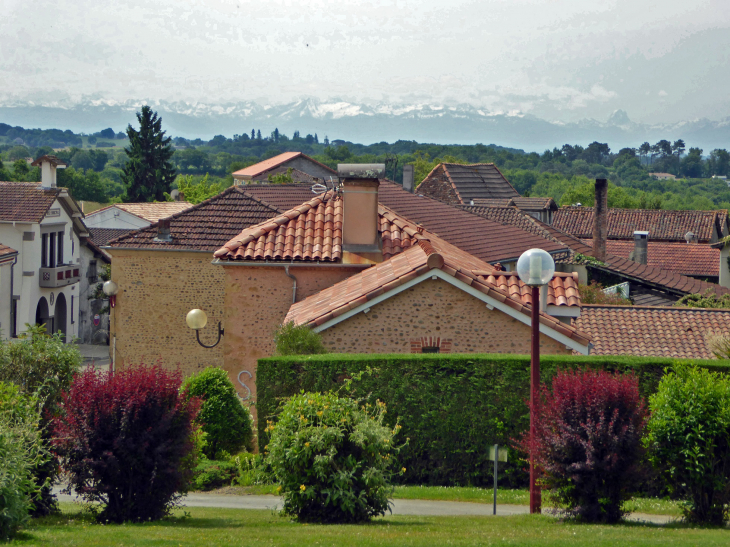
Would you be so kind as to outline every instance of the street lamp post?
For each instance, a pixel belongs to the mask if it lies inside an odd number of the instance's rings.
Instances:
[[[540,288],[551,280],[555,271],[554,259],[545,251],[540,249],[530,249],[521,255],[517,263],[517,272],[521,280],[531,288],[531,358],[530,393],[530,494],[530,513],[541,513],[541,493],[536,484],[536,477],[534,457],[534,451],[536,431],[536,423],[535,408],[537,401],[540,378],[539,347],[539,328]]]
[[[198,343],[203,347],[209,349],[218,345],[224,333],[224,329],[221,326],[221,322],[218,323],[218,339],[213,345],[206,345],[200,340],[199,333],[207,324],[207,316],[204,311],[198,309],[194,309],[189,311],[186,317],[186,322],[189,328],[195,330]]]

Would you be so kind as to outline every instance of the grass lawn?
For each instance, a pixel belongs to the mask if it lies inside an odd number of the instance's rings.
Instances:
[[[478,517],[429,517],[391,516],[376,519],[368,525],[301,525],[266,511],[207,508],[189,508],[185,518],[182,510],[176,511],[176,517],[155,523],[135,525],[97,525],[76,506],[65,502],[62,506],[63,515],[35,520],[11,545],[116,546],[239,546],[256,545],[293,546],[316,545],[351,546],[402,546],[479,545],[612,546],[616,545],[647,546],[694,545],[711,546],[726,546],[730,541],[730,530],[693,528],[680,525],[659,526],[636,524],[609,526],[579,525],[561,522],[548,516]]]
[[[493,490],[473,487],[402,486],[396,486],[393,497],[395,499],[431,500],[467,502],[493,504]],[[633,498],[626,506],[626,511],[658,515],[681,516],[678,502],[656,498]],[[497,504],[529,505],[529,492],[525,489],[498,489]],[[276,485],[258,485],[247,487],[232,487],[223,489],[219,493],[235,494],[276,495]],[[543,493],[543,500],[546,506],[550,503],[548,497]]]

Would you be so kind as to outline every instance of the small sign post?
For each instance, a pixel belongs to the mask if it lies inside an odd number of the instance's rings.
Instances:
[[[489,460],[494,461],[494,495],[493,514],[496,515],[497,501],[497,494],[498,472],[498,461],[507,462],[508,460],[508,454],[506,449],[504,449],[500,452],[498,443],[489,448]]]

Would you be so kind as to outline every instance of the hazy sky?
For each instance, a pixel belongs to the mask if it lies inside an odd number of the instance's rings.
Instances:
[[[380,102],[444,104],[467,103],[493,111],[520,111],[548,119],[567,122],[583,118],[605,119],[614,109],[625,109],[634,122],[671,122],[702,117],[716,120],[730,115],[730,0],[291,0],[121,0],[0,0],[0,106],[27,102],[66,105],[85,99],[116,101],[164,100],[219,104],[250,100],[281,104],[301,98],[340,99],[375,104]]]

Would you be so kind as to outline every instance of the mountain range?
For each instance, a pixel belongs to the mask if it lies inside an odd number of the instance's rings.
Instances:
[[[148,102],[163,117],[163,126],[171,136],[208,139],[220,133],[228,137],[258,129],[265,135],[276,129],[290,136],[297,129],[303,135],[316,132],[321,141],[324,137],[368,144],[383,141],[409,140],[445,144],[496,143],[503,146],[538,152],[567,143],[585,145],[594,141],[607,142],[614,151],[626,146],[636,147],[645,141],[653,143],[661,139],[675,140],[681,138],[690,146],[702,147],[706,153],[715,148],[730,148],[730,117],[719,120],[699,119],[670,124],[645,124],[632,122],[625,111],[617,110],[604,122],[588,118],[574,123],[561,123],[518,112],[492,112],[467,105],[450,106],[419,104],[414,105],[381,103],[372,105],[358,104],[341,100],[320,101],[312,99],[304,99],[293,103],[274,105],[267,105],[251,101],[225,105],[156,101]],[[72,105],[19,103],[0,105],[0,122],[26,127],[55,128],[91,133],[108,127],[120,132],[129,122],[136,126],[135,113],[145,103],[140,101],[114,102],[99,100],[85,100]]]

